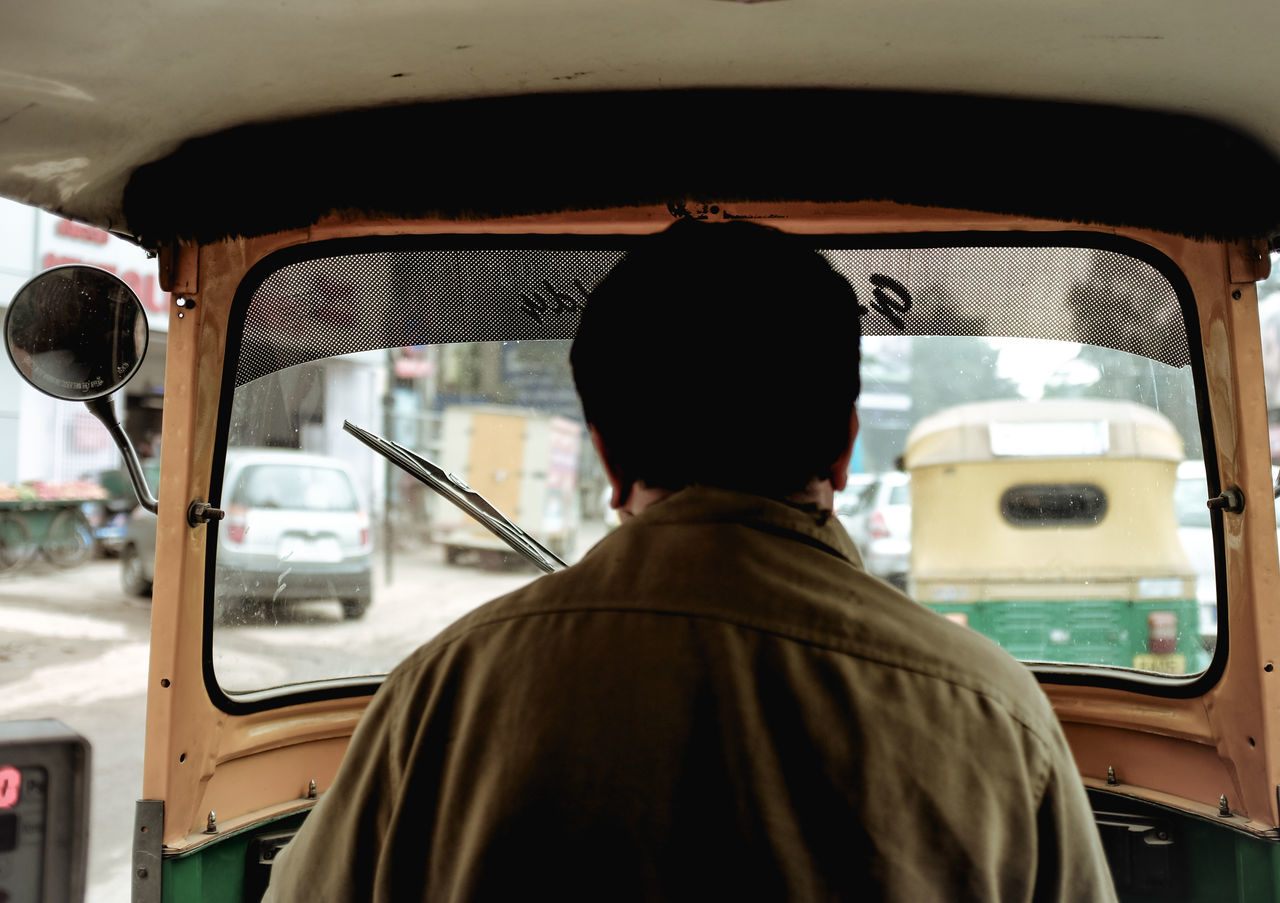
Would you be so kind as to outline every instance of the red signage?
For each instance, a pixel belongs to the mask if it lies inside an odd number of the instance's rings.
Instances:
[[[14,766],[0,766],[0,810],[13,808],[18,802],[22,779],[20,771]]]
[[[152,274],[145,275],[133,270],[126,270],[122,272],[114,265],[85,260],[76,257],[51,253],[45,253],[42,258],[41,265],[42,269],[68,264],[86,264],[104,269],[117,275],[136,293],[146,309],[154,314],[167,314],[169,303],[169,294],[160,289],[158,279]]]
[[[55,230],[58,235],[76,240],[89,242],[95,244],[106,244],[111,236],[105,231],[93,227],[63,219],[58,222]]]

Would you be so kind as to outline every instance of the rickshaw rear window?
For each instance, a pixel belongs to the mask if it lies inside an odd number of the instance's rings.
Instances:
[[[220,437],[229,454],[213,502],[227,506],[243,491],[233,472],[235,455],[295,452],[272,465],[208,545],[214,629],[208,638],[211,692],[228,709],[271,705],[293,693],[366,686],[466,611],[537,577],[540,572],[430,488],[385,462],[342,428],[345,421],[396,441],[474,489],[552,551],[571,563],[619,525],[573,389],[567,350],[591,290],[636,239],[628,237],[398,237],[327,243],[283,251],[259,265],[241,287],[232,326]],[[1212,455],[1207,411],[1197,410],[1198,325],[1187,282],[1167,259],[1143,245],[1085,233],[1018,235],[1006,246],[989,234],[813,238],[860,299],[847,322],[823,328],[820,353],[846,356],[853,373],[857,330],[862,331],[860,430],[847,489],[836,510],[872,574],[895,583],[941,615],[961,619],[1027,661],[1090,667],[1120,679],[1195,674],[1209,666],[1213,645],[1197,615],[1197,573],[1179,548],[1174,495],[1178,465]],[[1175,652],[1147,649],[1146,618],[1153,611],[1170,612],[1179,632]],[[680,329],[680,314],[655,299],[655,328]],[[318,456],[328,462],[328,474],[302,469]],[[659,361],[628,361],[639,378]],[[894,485],[886,504],[875,500],[878,485]]]
[[[330,468],[302,466],[296,467],[259,465],[245,468],[230,496],[230,503],[259,508],[285,508],[301,511],[343,510],[352,511],[358,509],[358,501],[350,481],[342,471]]]
[[[1107,508],[1106,493],[1099,487],[1086,484],[1036,484],[1014,486],[1004,492],[1000,501],[1001,512],[1007,521],[1017,526],[1026,527],[1084,526],[1097,524],[1105,515]]]

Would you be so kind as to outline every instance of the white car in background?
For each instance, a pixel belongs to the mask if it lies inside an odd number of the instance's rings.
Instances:
[[[232,449],[227,452],[223,491],[225,518],[219,526],[215,581],[215,614],[230,613],[243,601],[260,608],[283,602],[336,598],[346,619],[361,618],[372,601],[372,542],[370,520],[356,490],[354,476],[339,459],[283,449]]]
[[[1178,468],[1175,489],[1175,505],[1178,521],[1178,533],[1184,550],[1197,576],[1197,599],[1199,606],[1199,624],[1203,645],[1211,653],[1216,645],[1218,617],[1217,581],[1210,513],[1206,503],[1208,496],[1206,475],[1203,461],[1184,461]],[[1280,525],[1280,499],[1274,499],[1275,515]],[[1274,486],[1280,468],[1272,467],[1272,481]]]
[[[234,449],[227,452],[224,492],[226,517],[219,526],[215,611],[220,620],[248,604],[259,609],[276,603],[333,598],[341,604],[344,619],[361,618],[373,600],[372,541],[369,517],[358,497],[352,472],[338,459],[283,449]],[[152,592],[157,524],[155,515],[138,505],[130,516],[121,552],[121,581],[125,592],[144,597]],[[143,464],[151,486],[158,486],[159,461]]]
[[[1174,493],[1175,508],[1178,521],[1178,535],[1185,553],[1196,574],[1197,580],[1196,592],[1199,612],[1199,629],[1203,646],[1211,652],[1216,646],[1218,614],[1217,607],[1217,579],[1210,511],[1206,504],[1208,496],[1206,474],[1203,461],[1184,461],[1178,467]]]
[[[875,475],[851,501],[847,490],[837,502],[836,514],[861,552],[867,571],[905,591],[910,567],[911,539],[911,515],[910,478],[905,472],[893,471]]]

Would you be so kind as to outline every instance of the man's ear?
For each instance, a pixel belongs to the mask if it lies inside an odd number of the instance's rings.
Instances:
[[[597,429],[594,425],[588,423],[588,429],[591,441],[602,463],[605,474],[611,486],[611,499],[610,504],[613,509],[620,509],[625,505],[630,494],[632,483],[625,480],[619,473],[612,458],[609,450]]]
[[[850,419],[849,438],[839,458],[833,462],[829,478],[834,490],[839,491],[845,489],[848,483],[848,473],[859,428],[859,422],[857,412],[855,407]]]

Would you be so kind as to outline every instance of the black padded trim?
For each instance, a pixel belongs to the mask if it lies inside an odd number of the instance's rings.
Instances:
[[[169,157],[140,168],[129,181],[123,202],[129,230],[150,247],[175,239],[209,241],[303,227],[335,212],[362,211],[375,216],[477,218],[684,202],[883,201],[1021,215],[1093,225],[1138,227],[1216,240],[1280,236],[1280,162],[1253,139],[1217,124],[1179,115],[1058,103],[876,92],[693,90],[689,91],[543,95],[423,104],[242,127],[188,142]]]

